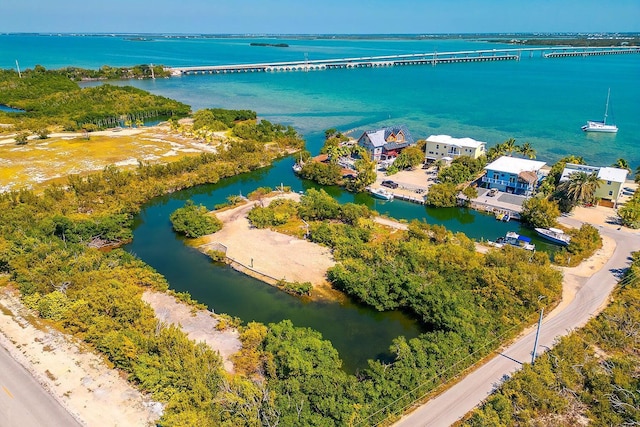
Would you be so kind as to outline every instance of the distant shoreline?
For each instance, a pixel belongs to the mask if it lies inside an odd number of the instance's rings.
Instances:
[[[289,45],[285,43],[276,43],[278,44],[268,43],[267,43],[254,42],[250,43],[250,46],[272,47],[279,47],[284,48],[289,47]]]

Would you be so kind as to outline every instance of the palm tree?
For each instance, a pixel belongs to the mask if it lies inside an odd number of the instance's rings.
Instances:
[[[568,180],[561,184],[561,189],[566,192],[567,196],[574,201],[584,204],[589,204],[595,202],[595,193],[602,183],[602,180],[599,179],[596,171],[590,174],[583,171],[578,171],[571,174]]]
[[[526,157],[530,159],[535,159],[536,157],[536,151],[531,145],[529,142],[524,142],[521,146],[517,146],[516,151],[524,157]]]
[[[616,162],[611,165],[611,166],[616,168],[628,170],[626,171],[631,172],[631,169],[629,163],[623,158],[619,158]]]
[[[489,148],[486,153],[487,159],[490,162],[504,155],[505,151],[504,144],[500,143],[499,143],[494,146]]]
[[[502,149],[511,156],[515,150],[517,152],[518,148],[515,143],[517,141],[513,138],[510,138],[502,144]]]

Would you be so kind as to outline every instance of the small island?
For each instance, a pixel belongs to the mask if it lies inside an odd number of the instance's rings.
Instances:
[[[253,42],[249,44],[251,45],[249,46],[259,46],[278,47],[285,48],[290,46],[286,43],[279,43],[275,44],[271,43],[255,42]]]

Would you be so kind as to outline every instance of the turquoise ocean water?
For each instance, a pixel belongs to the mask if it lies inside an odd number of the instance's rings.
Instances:
[[[640,55],[617,55],[582,58],[544,59],[538,54],[533,59],[524,54],[521,61],[494,62],[329,71],[182,76],[178,78],[122,82],[183,101],[194,108],[217,107],[252,109],[268,120],[290,124],[304,134],[313,153],[319,149],[324,129],[335,127],[343,131],[352,130],[355,137],[362,130],[390,124],[406,124],[416,138],[425,138],[431,134],[446,134],[486,141],[490,146],[512,137],[520,143],[529,141],[538,152],[538,160],[552,162],[567,154],[578,154],[594,165],[609,165],[620,157],[627,159],[634,169],[640,164]],[[169,38],[148,35],[146,41],[134,41],[126,36],[78,36],[0,35],[0,68],[15,68],[15,59],[23,69],[40,64],[50,69],[70,65],[96,69],[103,65],[121,66],[151,63],[172,66],[228,64],[346,57],[513,47],[479,40],[418,40],[404,39],[348,40],[341,39]],[[621,128],[616,135],[585,134],[579,128],[588,119],[602,119],[608,88],[611,92],[610,118]],[[254,41],[290,44],[288,48],[249,46]]]

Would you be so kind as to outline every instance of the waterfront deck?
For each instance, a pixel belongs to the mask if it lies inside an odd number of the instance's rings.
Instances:
[[[640,47],[632,46],[628,47],[554,47],[498,49],[446,52],[438,52],[362,57],[265,63],[222,65],[210,65],[179,67],[166,67],[173,77],[188,74],[216,74],[239,73],[297,71],[313,71],[337,69],[371,68],[418,65],[431,65],[456,63],[485,62],[519,60],[523,57],[532,58],[536,57],[547,58],[584,57],[618,54],[640,54]]]

